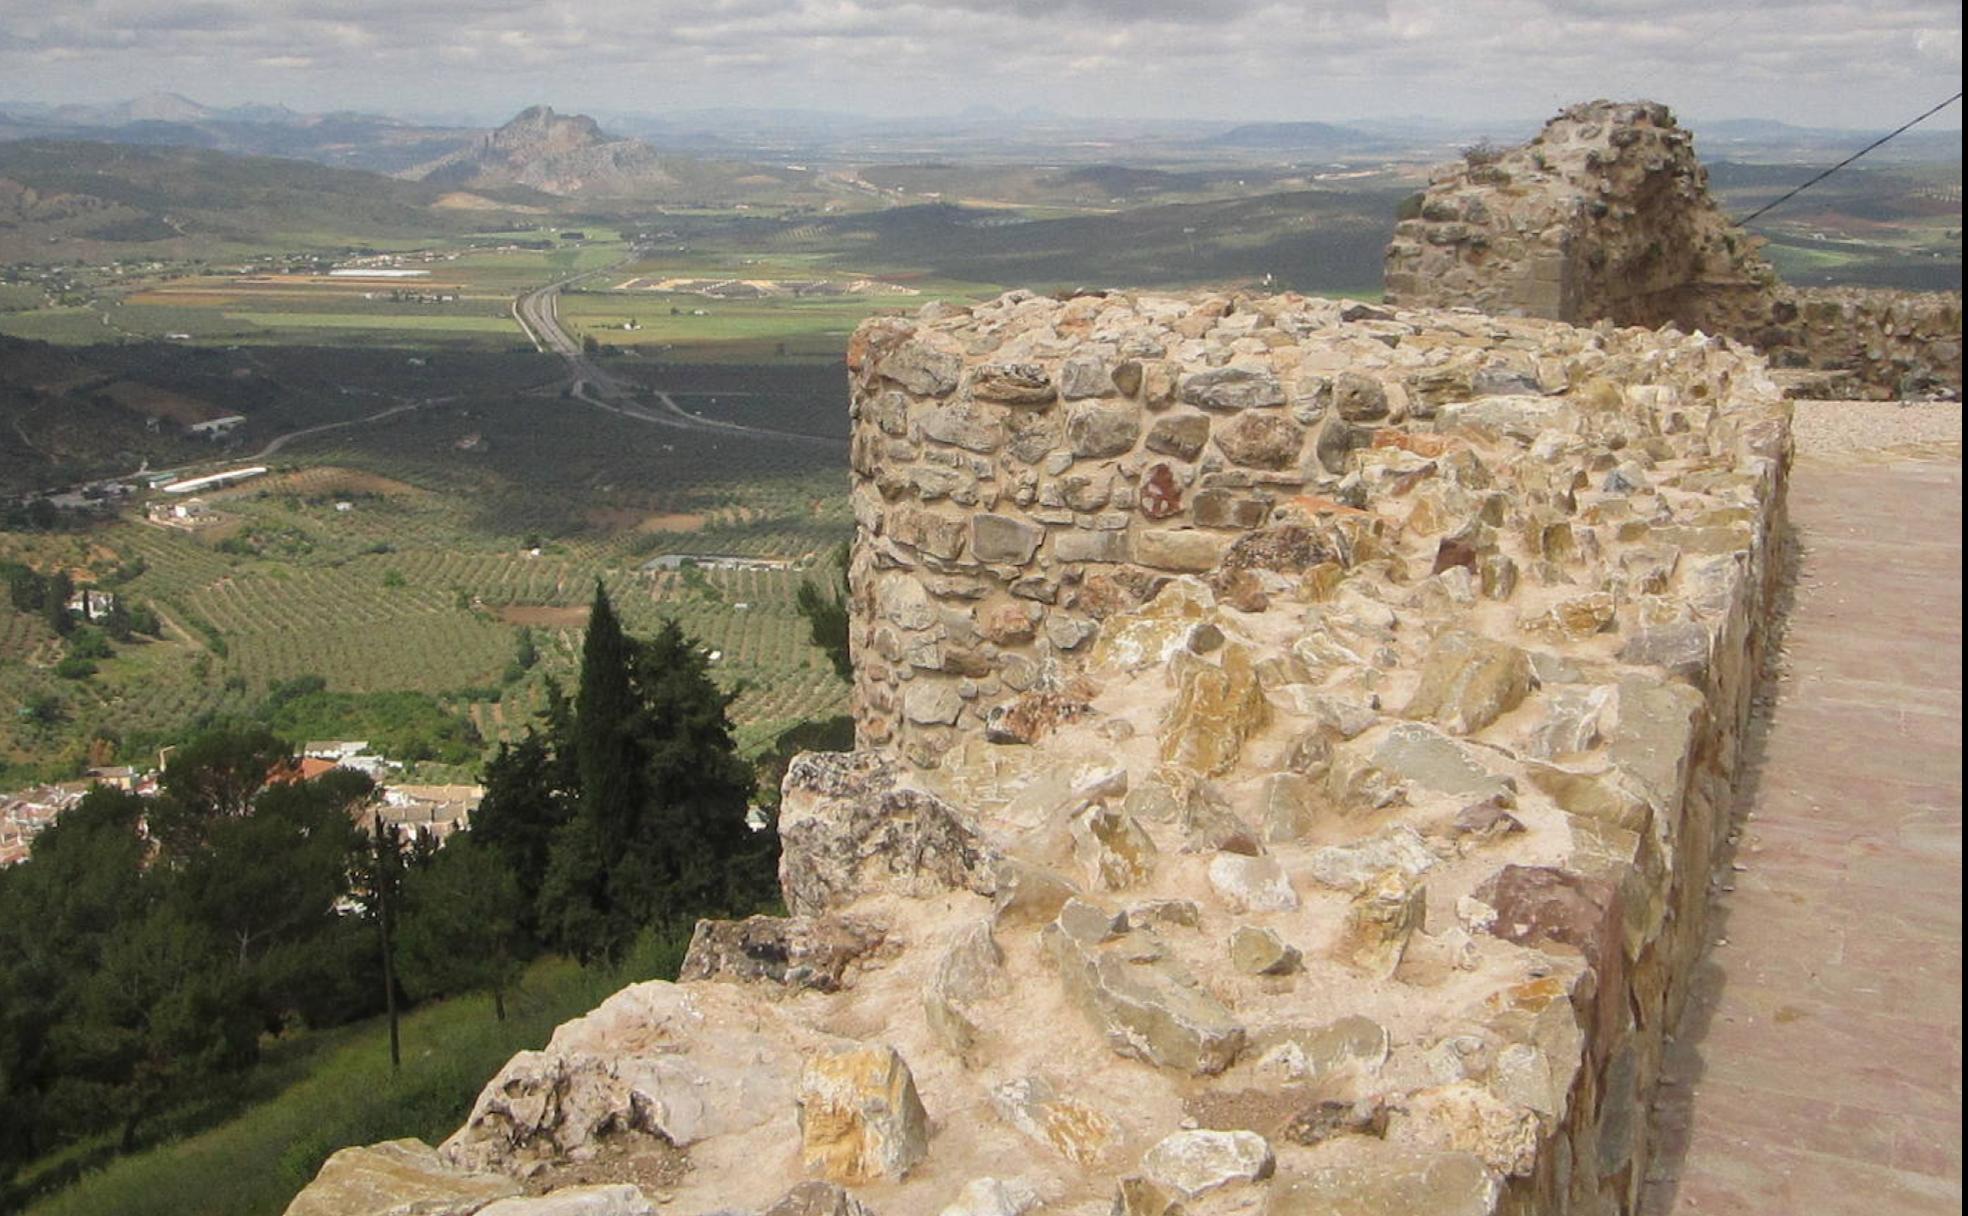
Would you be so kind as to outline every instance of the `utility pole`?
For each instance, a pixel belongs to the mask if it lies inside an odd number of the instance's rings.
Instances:
[[[390,924],[390,892],[395,880],[396,852],[394,835],[387,833],[381,814],[374,815],[374,850],[376,861],[376,890],[378,910],[378,920],[389,1031],[391,1070],[400,1070],[400,1048],[398,1012],[396,1002]]]

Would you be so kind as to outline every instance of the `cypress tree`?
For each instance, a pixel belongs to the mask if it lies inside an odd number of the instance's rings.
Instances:
[[[580,784],[580,815],[588,820],[605,866],[612,869],[633,836],[643,799],[632,725],[637,706],[631,675],[634,645],[624,634],[604,588],[598,580],[584,644],[582,670],[575,705],[575,755]]]

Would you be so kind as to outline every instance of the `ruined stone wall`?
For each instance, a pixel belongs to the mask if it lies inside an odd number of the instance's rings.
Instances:
[[[1759,347],[1779,366],[1831,370],[1864,396],[1907,396],[1960,390],[1960,293],[1914,293],[1869,289],[1805,290],[1784,286],[1758,251],[1761,240],[1734,226],[1712,201],[1691,137],[1663,105],[1598,101],[1566,108],[1529,143],[1512,149],[1476,149],[1436,171],[1428,189],[1405,209],[1387,253],[1385,286],[1388,302],[1409,306],[1472,307],[1495,314],[1544,317],[1582,324],[1600,321],[1726,334]]]
[[[1646,1102],[1697,957],[1776,572],[1788,452],[1787,412],[1761,361],[1722,339],[1282,297],[1084,295],[1062,301],[1015,292],[986,305],[868,321],[850,346],[857,535],[851,569],[860,751],[799,756],[788,771],[779,826],[787,917],[700,923],[679,983],[634,985],[507,1066],[441,1150],[399,1144],[338,1154],[293,1212],[362,1216],[412,1192],[433,1212],[539,1216],[586,1201],[649,1216],[648,1195],[514,1197],[553,1188],[572,1162],[589,1183],[661,1174],[662,1212],[756,1216],[1632,1216],[1647,1167]]]

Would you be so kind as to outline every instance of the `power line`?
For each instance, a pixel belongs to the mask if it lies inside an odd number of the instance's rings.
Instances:
[[[1806,190],[1962,98],[1964,93],[1958,91],[1950,97],[1913,119],[1760,208],[1735,222],[1739,226],[1746,226],[1755,219]]]

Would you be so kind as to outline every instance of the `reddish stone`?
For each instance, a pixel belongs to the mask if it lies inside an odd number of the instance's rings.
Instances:
[[[1439,574],[1453,567],[1465,567],[1473,573],[1477,571],[1478,551],[1468,540],[1445,538],[1439,543],[1431,574]]]
[[[1182,492],[1169,465],[1158,462],[1147,470],[1140,493],[1140,510],[1147,518],[1158,520],[1170,517],[1182,510]]]
[[[1554,867],[1508,865],[1479,887],[1474,896],[1497,911],[1489,932],[1501,939],[1528,946],[1560,943],[1578,949],[1597,976],[1594,994],[1608,999],[1593,1001],[1598,1027],[1590,1041],[1604,1049],[1620,1041],[1625,962],[1620,899],[1615,885],[1607,879],[1589,878]]]

